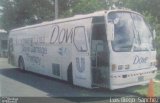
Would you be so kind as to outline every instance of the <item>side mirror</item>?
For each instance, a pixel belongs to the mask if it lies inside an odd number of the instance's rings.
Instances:
[[[156,32],[154,28],[153,33],[153,39],[157,38],[156,37]]]
[[[107,40],[111,40],[110,41],[114,40],[114,24],[112,23],[108,23],[107,28]]]

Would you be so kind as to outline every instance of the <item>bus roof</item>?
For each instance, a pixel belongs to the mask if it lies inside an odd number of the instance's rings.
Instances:
[[[100,11],[89,14],[75,15],[75,16],[63,19],[59,19],[51,21],[46,21],[38,24],[30,25],[18,28],[11,30],[12,31],[16,31],[29,28],[40,26],[46,25],[54,23],[64,22],[73,20],[86,18],[90,17],[99,16],[103,16],[104,15],[106,11],[104,10],[105,11]]]
[[[37,27],[51,24],[64,22],[69,21],[81,19],[92,17],[99,16],[104,16],[106,12],[107,13],[109,11],[129,11],[131,12],[131,10],[127,9],[117,9],[115,10],[108,10],[108,11],[106,10],[99,11],[89,14],[76,15],[72,17],[61,19],[59,19],[51,21],[46,21],[38,24],[30,25],[18,28],[11,30],[11,32],[16,31],[17,31],[25,29]],[[137,13],[136,11],[135,13]]]

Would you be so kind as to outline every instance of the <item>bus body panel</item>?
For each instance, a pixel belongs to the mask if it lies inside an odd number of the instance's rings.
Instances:
[[[110,89],[114,89],[123,88],[136,85],[142,85],[147,83],[156,76],[157,69],[156,64],[156,50],[148,45],[145,49],[146,44],[150,44],[152,45],[150,41],[149,40],[153,40],[152,35],[144,34],[147,33],[142,31],[148,30],[149,33],[152,34],[149,28],[147,29],[146,23],[144,23],[143,16],[140,14],[133,11],[124,11],[118,10],[120,11],[115,10],[111,10],[106,13],[106,24],[108,25],[111,20],[113,20],[114,28],[114,40],[112,40],[108,41],[109,45],[110,55]],[[126,48],[130,46],[130,45],[125,46],[125,42],[127,44],[125,40],[127,37],[128,41],[132,42],[132,48],[125,51]],[[143,43],[144,48],[140,50],[134,48],[138,43],[139,48],[143,39],[144,39],[149,41],[143,41],[144,45]],[[115,50],[114,44],[116,40],[117,40],[119,47],[118,46]],[[124,36],[122,35],[127,34],[129,35],[132,34],[132,39],[128,39],[127,35]],[[139,36],[138,39],[140,40],[137,44],[137,35]],[[122,37],[116,37],[118,33]],[[146,39],[147,36],[151,38],[148,38]],[[140,28],[140,27],[144,27],[145,28]],[[131,30],[133,30],[133,34],[132,31]],[[121,16],[123,15],[124,17]],[[143,30],[140,29],[145,29]]]
[[[13,55],[9,58],[11,59],[12,57],[12,64],[18,67],[19,57],[22,56],[25,64],[25,70],[30,71],[41,74],[60,79],[67,81],[68,80],[67,75],[68,66],[72,63],[73,67],[73,83],[76,85],[88,88],[91,88],[91,81],[90,64],[90,57],[89,40],[91,33],[91,24],[92,18],[88,18],[86,19],[78,20],[67,22],[57,24],[53,24],[37,27],[26,29],[10,32],[10,44],[14,50],[10,51],[10,55]],[[75,33],[75,29],[79,27],[83,27],[85,30],[86,41],[88,50],[87,52],[78,52],[76,48],[75,47],[74,39]],[[85,62],[85,70],[81,76],[85,77],[86,80],[82,80],[82,77],[80,80],[80,76],[78,72],[77,74],[77,63],[79,62],[74,62],[78,56],[81,60],[81,58],[84,58]],[[81,63],[80,59],[79,63]],[[80,66],[82,65],[84,64],[80,64]]]
[[[17,29],[11,31],[9,37],[9,63],[10,63],[18,67],[20,58],[21,57],[23,58],[25,65],[25,70],[45,75],[63,80],[68,81],[68,73],[69,65],[72,65],[73,84],[76,85],[87,88],[93,88],[94,86],[99,87],[105,87],[111,89],[115,89],[122,88],[135,85],[139,85],[144,84],[149,82],[149,80],[155,78],[157,68],[152,64],[156,62],[156,51],[145,51],[133,52],[135,51],[127,52],[115,52],[112,47],[111,40],[107,40],[108,34],[106,29],[109,21],[106,18],[105,24],[102,23],[105,27],[106,33],[104,33],[107,44],[106,49],[103,49],[107,51],[101,52],[104,46],[102,41],[98,36],[104,32],[100,33],[95,40],[92,40],[93,31],[93,27],[98,27],[98,23],[94,25],[92,21],[94,17],[98,17],[96,16],[107,18],[108,13],[113,12],[119,11],[117,10],[111,10],[107,12],[106,11],[99,13],[94,13],[90,15],[84,15],[76,16],[72,18],[62,20],[30,26]],[[100,67],[94,70],[103,69],[96,73],[92,73],[94,72],[92,67],[94,62]],[[94,51],[92,53],[91,45],[95,43],[98,53]],[[91,60],[94,52],[95,54],[96,61]],[[107,66],[103,64],[106,63],[106,61],[102,59],[103,56],[107,58]],[[116,71],[113,71],[112,65],[116,66]],[[123,10],[118,10],[121,12],[125,11],[132,12],[132,11]],[[107,56],[104,56],[104,52],[109,54]],[[97,60],[104,62],[102,63],[96,62]],[[95,81],[93,76],[97,76]],[[119,66],[121,68],[118,70]],[[104,82],[101,84],[101,81]],[[98,55],[102,57],[98,57]],[[99,75],[103,74],[103,76]],[[98,81],[100,77],[100,81]],[[96,84],[95,86],[93,82]]]
[[[156,75],[157,68],[156,67],[151,65],[151,63],[156,62],[156,52],[154,51],[149,51],[151,52],[146,51],[142,51],[140,52],[117,52],[110,52],[112,53],[111,58],[113,58],[109,60],[111,60],[111,65],[116,65],[116,69],[117,71],[113,72],[112,71],[110,76],[111,80],[111,89],[123,88],[126,87],[136,85],[148,83],[151,80],[149,79],[153,79]],[[118,70],[118,66],[123,66],[121,70]],[[129,65],[129,69],[127,68],[126,70],[125,66],[126,66]],[[117,58],[122,58],[120,59]],[[122,59],[123,59],[124,60],[120,60]],[[112,68],[111,66],[110,68]]]
[[[79,26],[76,27],[74,33],[72,47],[72,57],[73,73],[73,84],[84,87],[89,88],[93,88],[91,87],[92,83],[92,80],[91,67],[90,63],[91,65],[90,58],[90,43],[92,20],[91,18],[83,20],[78,20],[77,22]]]

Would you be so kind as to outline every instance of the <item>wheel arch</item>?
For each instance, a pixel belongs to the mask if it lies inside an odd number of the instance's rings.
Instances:
[[[24,68],[22,69],[25,70],[25,62],[23,56],[19,55],[18,60],[18,67],[20,67],[20,63],[23,63]]]
[[[18,67],[19,65],[20,59],[23,59],[23,57],[24,56],[20,55],[18,57]]]

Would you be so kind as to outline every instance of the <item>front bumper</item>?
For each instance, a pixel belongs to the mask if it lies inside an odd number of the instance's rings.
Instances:
[[[111,78],[110,84],[110,88],[111,90],[116,89],[128,87],[137,85],[141,85],[149,83],[150,79],[152,79],[156,76],[157,68],[155,67],[151,67],[153,68],[143,69],[131,71],[121,72],[112,73]]]

